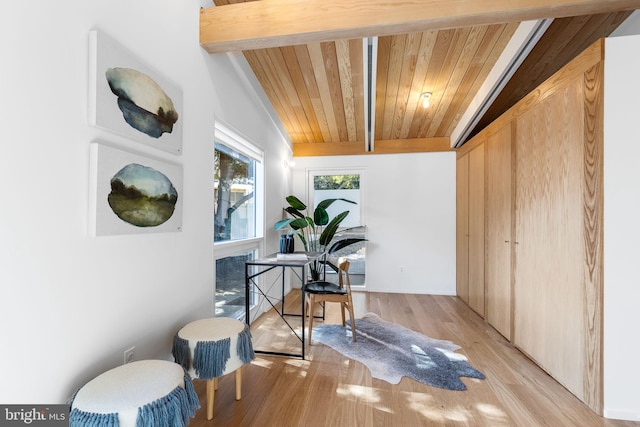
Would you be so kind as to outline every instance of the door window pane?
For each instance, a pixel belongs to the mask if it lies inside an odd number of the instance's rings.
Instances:
[[[355,174],[351,175],[313,175],[313,194],[314,210],[322,200],[340,198],[355,202],[355,204],[339,201],[334,202],[327,210],[330,218],[332,218],[344,211],[350,211],[349,215],[342,221],[341,227],[355,227],[361,225],[360,214],[360,174]]]

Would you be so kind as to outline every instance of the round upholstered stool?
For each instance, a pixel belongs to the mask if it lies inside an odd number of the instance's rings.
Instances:
[[[198,407],[200,406],[190,378],[181,366],[173,362],[160,360],[143,360],[119,366],[100,375],[83,386],[76,394],[71,405],[70,426],[75,427],[91,426],[154,427],[186,426]]]
[[[193,379],[207,380],[207,419],[211,420],[213,416],[214,397],[218,378],[235,371],[236,400],[241,400],[241,367],[255,358],[249,329],[245,323],[235,319],[223,317],[215,317],[194,321],[185,326],[175,335],[173,353],[175,359],[189,374]]]

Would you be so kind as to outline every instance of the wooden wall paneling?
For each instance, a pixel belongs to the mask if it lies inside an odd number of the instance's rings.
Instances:
[[[517,244],[514,294],[515,308],[514,327],[516,331],[514,343],[580,399],[584,399],[585,341],[584,314],[584,233],[582,219],[584,206],[582,194],[584,153],[583,86],[582,79],[576,80],[561,88],[518,118],[516,126],[517,161],[516,168],[516,240]]]
[[[492,221],[491,213],[498,201],[494,194],[498,178],[494,173],[496,158],[493,150],[496,139],[506,138],[506,128],[511,127],[512,194],[513,206],[511,234],[514,238],[511,252],[512,282],[511,341],[521,350],[600,416],[603,409],[602,351],[603,292],[602,215],[603,87],[604,41],[599,40],[498,118],[457,151],[458,160],[466,157],[484,142],[486,153],[486,235],[487,321],[491,323],[493,296],[492,261],[495,250],[490,242],[497,224]]]
[[[283,85],[284,94],[295,115],[299,130],[299,140],[306,142],[314,142],[313,132],[309,132],[310,128],[308,121],[309,113],[312,112],[311,105],[304,101],[309,98],[304,90],[295,90],[290,87],[297,83],[296,80],[303,82],[298,63],[295,57],[295,51],[287,47],[282,48],[267,50],[269,56],[274,67],[275,71],[284,84]]]
[[[450,98],[446,91],[448,83],[450,79],[452,71],[457,63],[464,48],[471,28],[467,27],[453,30],[450,36],[449,47],[446,53],[437,77],[432,87],[429,91],[433,93],[431,100],[432,107],[429,108],[429,119],[421,124],[418,135],[420,137],[429,137],[436,134],[436,130],[443,114],[439,107],[441,104],[440,100]]]
[[[521,100],[490,124],[487,127],[483,132],[492,132],[515,120],[521,115],[543,102],[550,96],[556,93],[557,89],[566,85],[578,78],[582,80],[584,72],[604,60],[604,41],[601,39],[591,45],[578,56],[555,73],[543,84],[538,86],[530,92]],[[465,148],[472,140],[460,147],[460,150],[465,150]]]
[[[272,69],[269,62],[266,51],[249,51],[245,53],[245,57],[265,91],[278,115],[284,118],[291,123],[291,130],[289,134],[293,142],[303,142],[297,139],[301,133],[300,128],[296,126],[295,116],[289,108],[287,101],[284,98],[283,92],[277,82],[270,82],[273,74]]]
[[[353,79],[353,74],[352,70],[355,68],[362,70],[362,63],[352,64],[351,59],[350,41],[346,40],[338,40],[335,43],[340,83],[344,112],[347,135],[347,140],[352,142],[357,140],[357,130],[358,124],[356,123],[355,112],[354,83],[362,87],[362,80],[355,82]]]
[[[303,128],[305,131],[306,142],[314,143],[322,141],[322,135],[317,121],[314,107],[309,94],[309,86],[304,78],[305,74],[301,64],[308,63],[308,55],[306,51],[298,51],[292,46],[287,46],[280,49],[288,71],[291,80],[297,89],[295,92],[298,97],[290,99],[297,99],[298,104],[291,103],[294,105],[298,105],[298,109],[302,110],[303,115],[298,114],[299,118],[304,124]],[[314,83],[311,89],[317,91],[317,87]],[[304,56],[300,61],[298,52]]]
[[[431,64],[431,58],[435,48],[438,32],[434,31],[420,32],[421,37],[420,44],[417,54],[414,73],[413,73],[409,99],[403,119],[400,131],[400,138],[408,138],[412,124],[416,119],[417,116],[422,117],[426,112],[422,105],[420,95],[429,87],[425,82],[425,77]],[[413,99],[410,95],[413,94]]]
[[[325,138],[324,142],[340,141],[340,136],[338,132],[338,122],[334,111],[330,85],[325,68],[323,50],[320,43],[308,44],[309,55],[320,96],[320,100],[321,108],[329,130],[329,139]]]
[[[585,109],[584,120],[584,170],[583,189],[584,201],[583,214],[585,252],[584,269],[584,309],[583,318],[585,333],[585,366],[583,388],[583,401],[600,415],[603,410],[603,375],[602,368],[603,346],[603,226],[603,185],[604,115],[603,94],[604,64],[600,63],[584,73],[584,105]]]
[[[387,140],[392,138],[396,101],[398,97],[399,86],[401,77],[404,55],[404,50],[408,37],[407,33],[391,36],[389,63],[388,64],[386,90],[384,94],[384,114],[382,117],[382,134],[378,135],[378,138]]]
[[[495,25],[489,27],[472,63],[463,83],[465,86],[460,93],[466,93],[464,98],[460,97],[453,100],[459,107],[470,105],[477,92],[495,65],[497,60],[510,40],[515,31],[518,27],[520,23],[515,22],[497,26]],[[449,114],[450,121],[446,130],[441,125],[441,129],[444,134],[451,135],[456,127],[459,123],[460,114]]]
[[[392,37],[388,36],[378,37],[378,48],[376,72],[376,81],[375,126],[375,135],[376,139],[382,139],[384,122],[386,99],[388,73],[390,64],[391,46]]]
[[[514,220],[513,211],[513,181],[514,173],[512,157],[512,136],[515,126],[510,123],[494,133],[488,135],[485,145],[486,169],[486,220],[486,261],[485,270],[486,292],[486,319],[497,331],[510,340],[512,328],[512,265],[513,229]]]
[[[415,101],[419,95],[416,97],[412,97],[411,89],[418,59],[418,55],[422,39],[422,33],[418,32],[408,34],[406,38],[401,70],[396,80],[398,89],[395,104],[394,111],[391,118],[392,123],[391,128],[390,139],[396,139],[400,138],[404,118],[408,110],[408,104],[411,100]]]
[[[447,67],[447,64],[451,64],[450,56],[450,52],[458,38],[458,33],[453,29],[450,30],[438,31],[435,44],[429,63],[429,68],[425,77],[424,84],[424,90],[433,93],[431,97],[431,102],[435,102],[442,95],[438,92],[447,85],[443,75],[442,69]],[[420,138],[425,138],[433,120],[434,111],[432,107],[426,110],[422,110],[422,114],[416,116],[411,124],[410,135]]]
[[[423,81],[423,91],[434,92],[441,71],[444,64],[447,53],[450,49],[455,30],[445,30],[435,32],[435,39],[433,48],[430,51],[430,55],[427,59],[428,63],[428,69]],[[433,110],[420,108],[416,112],[409,129],[409,136],[414,137],[424,137],[420,135],[425,134],[432,119],[431,114]],[[432,97],[436,96],[435,93]]]
[[[304,79],[304,76],[314,75],[314,68],[310,56],[309,50],[306,45],[299,45],[293,47],[296,55],[296,59],[305,83],[306,91],[312,111],[308,116],[309,122],[313,127],[314,143],[318,143],[327,141],[331,141],[331,134],[323,108],[322,101],[317,81],[317,79]]]
[[[448,81],[441,100],[446,101],[441,104],[443,107],[438,109],[431,126],[430,131],[433,135],[442,134],[448,129],[451,123],[458,120],[458,112],[462,101],[466,98],[465,94],[468,93],[471,84],[470,79],[477,77],[477,71],[474,66],[478,52],[489,29],[489,26],[478,26],[470,29],[464,42],[462,49],[451,74]],[[474,72],[469,71],[474,68]]]
[[[365,141],[365,130],[364,126],[365,122],[364,90],[363,43],[361,39],[349,40],[350,58],[355,112],[354,115],[354,119],[356,127],[356,133],[354,141]]]
[[[307,119],[302,107],[298,94],[292,87],[293,83],[291,79],[291,75],[285,62],[282,50],[278,47],[261,51],[258,55],[262,57],[261,64],[266,68],[269,73],[269,80],[273,82],[278,82],[276,89],[278,90],[280,99],[284,100],[283,103],[288,106],[288,118],[294,123],[293,127],[295,130],[295,140],[303,142],[311,142],[313,138],[309,138],[305,131],[308,127],[306,123]]]
[[[323,56],[324,66],[329,88],[331,100],[331,107],[336,121],[339,138],[337,141],[348,141],[348,136],[344,105],[343,102],[343,91],[341,84],[339,69],[339,63],[337,55],[336,42],[324,42],[320,44]]]
[[[468,266],[469,260],[469,154],[458,158],[456,162],[456,293],[458,297],[468,304],[469,300],[469,270]]]
[[[485,317],[485,279],[484,275],[485,257],[485,229],[484,231],[485,205],[484,201],[485,193],[485,188],[484,184],[485,176],[484,166],[485,158],[485,145],[481,144],[469,153],[469,306],[481,316]]]
[[[535,49],[527,57],[489,108],[475,129],[483,129],[494,120],[503,112],[515,104],[526,95],[545,81],[550,76],[600,38],[608,37],[633,11],[625,11],[611,14],[593,15],[586,21],[584,15],[561,18],[555,19],[537,44]],[[579,33],[583,37],[576,37]],[[588,38],[583,36],[589,34]]]

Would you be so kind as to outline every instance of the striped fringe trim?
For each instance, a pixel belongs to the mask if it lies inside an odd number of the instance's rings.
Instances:
[[[70,413],[69,422],[70,427],[119,427],[118,413],[101,414],[85,412],[74,408]]]
[[[193,367],[199,379],[207,380],[219,377],[223,374],[226,367],[227,362],[230,357],[230,338],[226,338],[218,341],[199,341],[196,345],[193,363]]]
[[[252,345],[252,338],[250,330],[248,325],[245,325],[244,330],[238,334],[238,339],[236,349],[237,354],[240,359],[243,363],[248,363],[255,358],[255,354]]]
[[[172,352],[175,362],[183,367],[183,369],[188,370],[190,369],[191,361],[191,353],[188,340],[181,338],[176,334],[174,338]]]
[[[178,386],[168,395],[157,400],[138,409],[138,413],[136,423],[136,427],[157,427],[161,426],[182,427],[186,426],[190,418],[194,416],[196,411],[200,406],[197,396],[194,390],[192,382],[189,376],[185,375],[184,379],[185,387]]]
[[[138,409],[136,427],[186,427],[190,418],[195,416],[196,410],[201,406],[190,376],[184,375],[184,388],[179,386],[166,396],[159,399]],[[118,413],[101,414],[85,412],[74,408],[69,415],[70,427],[119,427]]]

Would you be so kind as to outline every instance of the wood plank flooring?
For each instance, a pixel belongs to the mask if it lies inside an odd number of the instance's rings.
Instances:
[[[354,293],[356,319],[366,312],[373,312],[385,319],[405,326],[433,338],[450,340],[462,347],[458,352],[465,355],[471,364],[486,375],[486,380],[462,378],[469,390],[451,391],[428,386],[406,378],[396,385],[372,378],[367,368],[321,344],[307,346],[307,360],[258,354],[252,363],[243,367],[242,400],[235,401],[234,375],[222,376],[215,396],[214,419],[206,421],[205,383],[195,379],[194,384],[202,406],[190,423],[190,427],[221,426],[311,427],[318,426],[382,426],[386,427],[431,426],[621,426],[640,426],[640,423],[610,420],[598,416],[521,353],[456,297],[442,296],[374,293]],[[251,324],[255,348],[274,347],[281,350],[300,342],[286,340],[288,328],[279,325],[274,315],[267,313]],[[340,323],[340,316],[337,304],[328,304],[326,323]],[[300,309],[299,293],[295,290],[287,298],[287,312]]]

